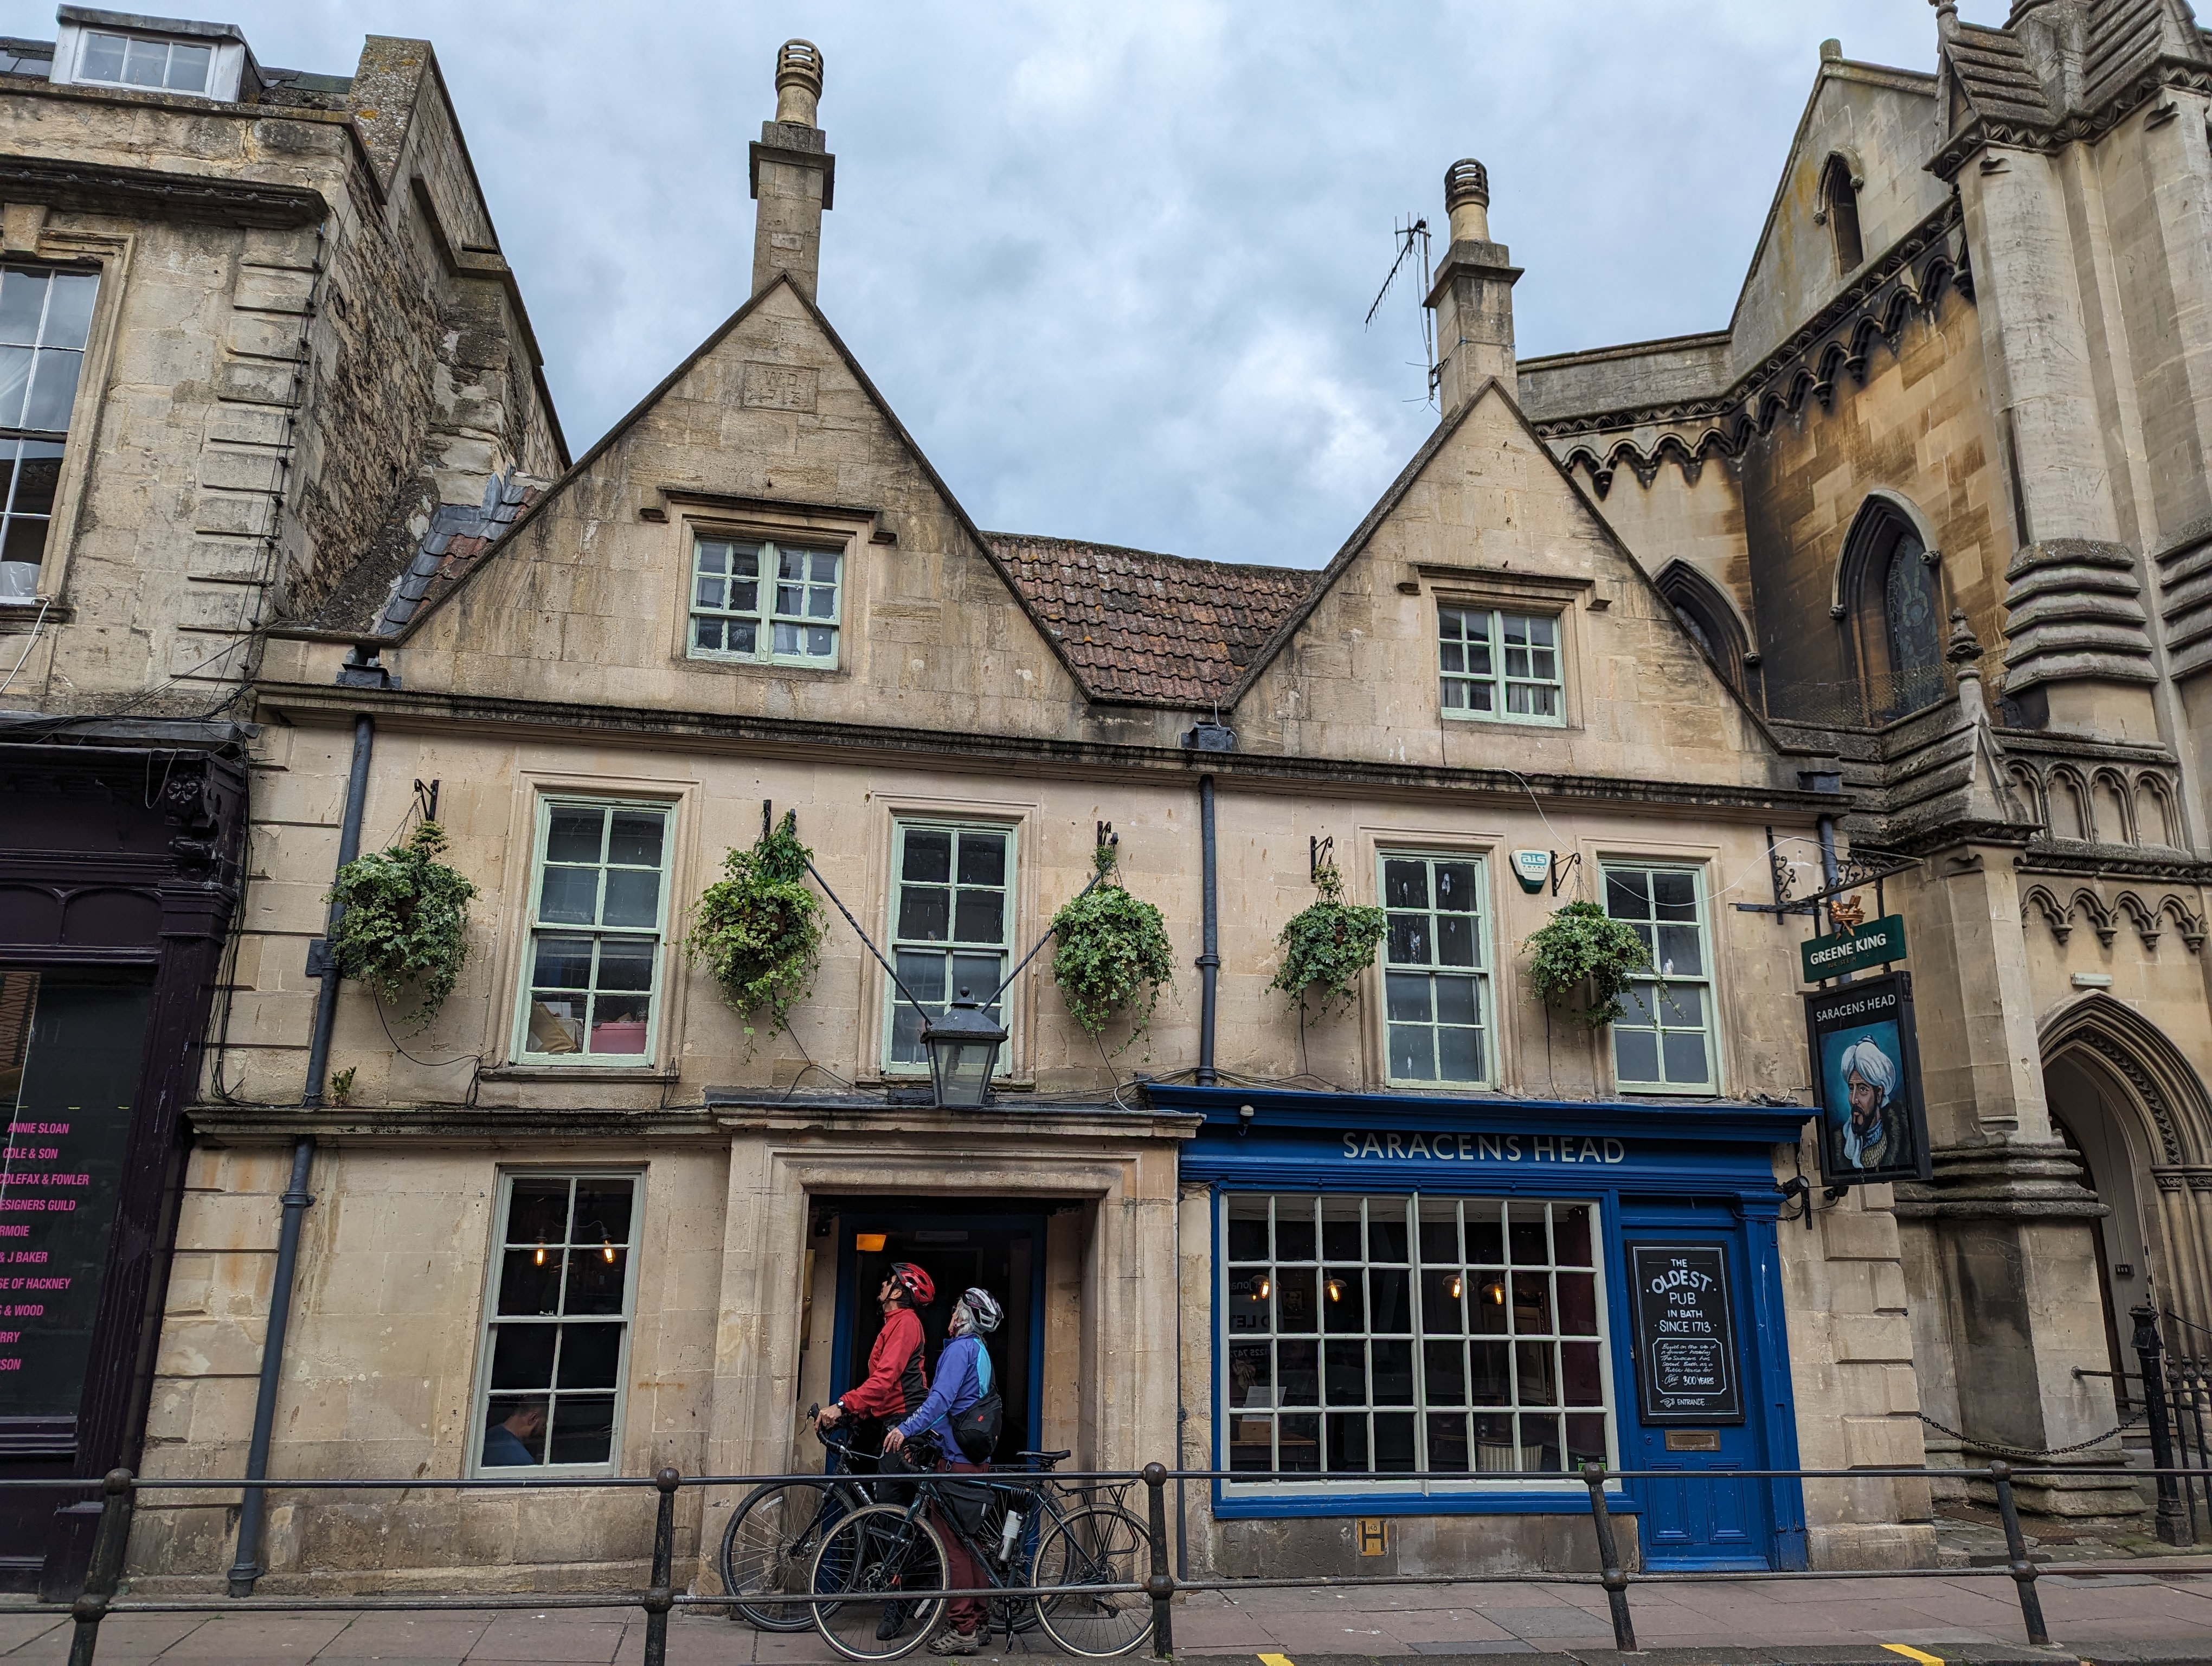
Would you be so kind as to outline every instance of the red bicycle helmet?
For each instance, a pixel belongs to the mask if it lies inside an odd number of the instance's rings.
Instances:
[[[910,1263],[901,1262],[893,1264],[889,1275],[892,1281],[905,1290],[917,1306],[926,1306],[933,1303],[935,1293],[933,1280],[923,1268]]]

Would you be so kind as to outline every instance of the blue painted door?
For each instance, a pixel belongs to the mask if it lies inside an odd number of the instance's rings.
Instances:
[[[1623,1231],[1624,1316],[1634,1387],[1622,1424],[1622,1467],[1674,1473],[1638,1481],[1631,1489],[1641,1505],[1640,1537],[1646,1569],[1759,1570],[1777,1566],[1767,1485],[1759,1480],[1727,1480],[1728,1472],[1765,1468],[1757,1331],[1750,1315],[1753,1292],[1740,1234],[1627,1227]]]

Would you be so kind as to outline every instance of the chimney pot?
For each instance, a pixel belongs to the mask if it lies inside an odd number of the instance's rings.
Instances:
[[[778,97],[776,121],[811,127],[816,125],[817,103],[823,87],[823,59],[819,48],[808,40],[795,39],[786,42],[780,50],[775,83]]]
[[[1455,162],[1446,174],[1446,203],[1452,242],[1489,242],[1487,209],[1490,201],[1486,170],[1480,161],[1470,158]]]

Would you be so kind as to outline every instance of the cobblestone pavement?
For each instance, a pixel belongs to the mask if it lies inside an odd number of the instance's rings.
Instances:
[[[1636,1585],[1631,1594],[1636,1626],[1650,1666],[1813,1666],[1824,1663],[2074,1661],[2212,1661],[2212,1560],[2198,1558],[2154,1573],[2073,1570],[2045,1573],[2038,1583],[2056,1648],[2028,1649],[2010,1579],[1957,1572],[1929,1578],[1757,1583],[1730,1579]],[[1604,1593],[1592,1586],[1513,1583],[1480,1585],[1186,1593],[1175,1609],[1177,1653],[1278,1666],[1351,1666],[1376,1657],[1425,1657],[1421,1666],[1449,1666],[1452,1659],[1523,1654],[1615,1666]],[[384,1666],[641,1666],[645,1626],[636,1609],[121,1615],[101,1626],[97,1659],[112,1666],[205,1663],[211,1666],[380,1663]],[[669,1656],[675,1666],[728,1666],[837,1660],[815,1634],[767,1635],[718,1616],[680,1613],[672,1620]],[[0,1663],[66,1661],[72,1626],[58,1615],[0,1610]],[[1042,1638],[985,1657],[1047,1663],[1058,1656]]]

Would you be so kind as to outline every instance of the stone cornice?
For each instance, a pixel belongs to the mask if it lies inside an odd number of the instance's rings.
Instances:
[[[1945,143],[1926,165],[1927,169],[1948,184],[1975,154],[1990,144],[2048,154],[2075,142],[2096,142],[2160,92],[2172,89],[2212,94],[2212,67],[2190,59],[2164,56],[2132,82],[2092,109],[2073,113],[2055,124],[1978,118]]]
[[[2017,870],[2026,875],[2124,880],[2147,880],[2191,886],[2212,885],[2212,863],[2178,853],[2169,856],[2148,854],[2138,848],[2039,839],[2030,843],[2014,860]]]
[[[243,227],[291,228],[320,223],[329,207],[320,192],[304,187],[265,182],[19,156],[0,156],[0,200],[44,204],[71,211]]]
[[[1193,1136],[1203,1118],[1168,1110],[1127,1111],[1108,1105],[1040,1105],[1014,1101],[978,1111],[950,1111],[927,1105],[785,1101],[763,1092],[759,1102],[642,1110],[439,1105],[319,1107],[199,1104],[188,1113],[196,1134],[214,1143],[256,1144],[293,1140],[304,1134],[331,1140],[508,1145],[524,1147],[615,1140],[661,1143],[725,1143],[732,1134],[865,1133],[945,1138],[980,1147],[1039,1140],[1182,1140]]]
[[[702,750],[763,751],[849,762],[856,754],[996,766],[1032,775],[1061,775],[1075,771],[1132,779],[1210,774],[1259,789],[1481,793],[1516,799],[1532,787],[1549,797],[1591,803],[1637,803],[1744,814],[1834,812],[1846,807],[1838,795],[1789,788],[1603,775],[1529,774],[1496,770],[1290,755],[1204,752],[1162,746],[923,730],[612,706],[593,706],[401,690],[339,689],[321,684],[263,684],[264,702],[287,712],[345,720],[364,710],[385,719],[511,734],[519,729],[571,735],[617,733],[678,743]]]

